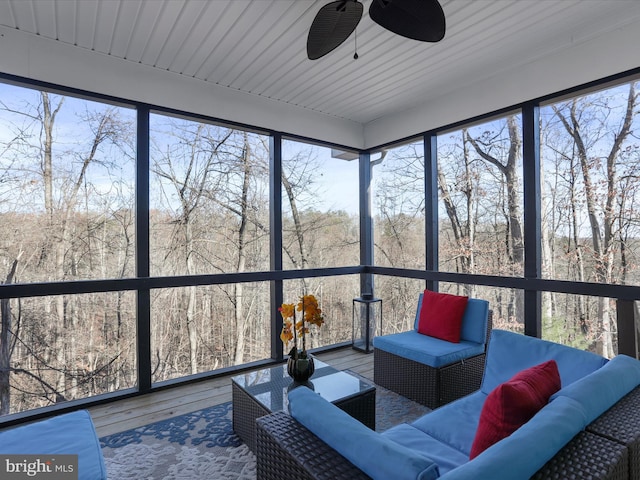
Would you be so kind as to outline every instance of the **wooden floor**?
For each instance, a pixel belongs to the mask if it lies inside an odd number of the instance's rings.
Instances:
[[[177,387],[129,399],[118,401],[104,405],[89,408],[92,417],[99,437],[109,435],[211,406],[231,401],[231,379],[232,375],[222,377],[181,387]],[[373,380],[373,355],[361,353],[347,347],[335,351],[319,354],[317,358],[339,370],[351,370]]]

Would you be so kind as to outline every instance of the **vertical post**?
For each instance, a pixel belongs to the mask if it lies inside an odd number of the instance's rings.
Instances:
[[[541,187],[540,182],[541,176],[539,114],[539,105],[530,102],[523,105],[522,114],[523,146],[523,177],[524,199],[524,278],[529,279],[541,278]],[[536,337],[542,337],[541,309],[542,311],[541,292],[537,290],[524,290],[524,326],[525,334]]]
[[[429,133],[424,136],[424,166],[425,210],[425,245],[426,271],[438,271],[438,200],[437,173],[437,136],[433,133]],[[430,280],[426,280],[426,288],[433,290],[437,290],[437,282]]]
[[[618,352],[618,354],[624,354],[636,358],[640,358],[639,353],[639,343],[637,321],[639,315],[636,301],[630,300],[624,300],[618,299],[616,303],[617,307]]]
[[[136,277],[141,278],[148,278],[150,274],[149,259],[150,255],[149,238],[149,173],[150,169],[149,146],[150,110],[148,106],[139,106],[137,112],[137,146],[136,169]],[[142,288],[137,291],[137,367],[138,389],[142,392],[150,391],[152,382],[151,373],[151,338],[150,288]]]
[[[270,212],[270,270],[275,271],[283,271],[282,250],[282,135],[276,132],[270,136],[270,162],[269,166],[270,172],[269,188]],[[277,359],[283,359],[283,346],[279,336],[283,324],[282,317],[278,314],[277,307],[283,303],[283,280],[271,280],[270,285],[270,303],[271,357]]]
[[[359,179],[360,183],[359,194],[360,220],[360,264],[368,266],[373,265],[373,251],[374,247],[371,199],[371,192],[372,170],[369,152],[359,154]],[[360,277],[360,286],[361,294],[373,294],[374,290],[373,274],[369,273],[362,273]]]

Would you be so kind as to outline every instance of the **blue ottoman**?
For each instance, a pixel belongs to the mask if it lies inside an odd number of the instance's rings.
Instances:
[[[78,479],[83,480],[107,480],[107,473],[98,438],[91,418],[86,409],[58,416],[26,425],[17,427],[0,432],[0,454],[21,454],[54,455],[71,454],[78,455]]]

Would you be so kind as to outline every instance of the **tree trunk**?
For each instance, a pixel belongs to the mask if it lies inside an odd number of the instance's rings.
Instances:
[[[483,149],[480,144],[467,133],[465,137],[481,158],[493,165],[501,172],[504,177],[507,194],[508,222],[508,249],[512,266],[522,271],[524,264],[524,249],[520,202],[519,183],[519,162],[521,155],[521,138],[516,117],[510,115],[507,119],[507,128],[509,139],[509,146],[506,161],[493,156]],[[524,301],[523,292],[518,291],[513,294],[513,314],[518,321],[524,321]]]
[[[11,353],[11,348],[13,336],[12,331],[12,316],[10,298],[3,298],[0,302],[1,330],[0,331],[0,415],[6,415],[10,413],[11,402],[10,389]],[[13,280],[21,253],[17,257],[13,262],[11,268],[5,280],[5,284],[12,284]]]
[[[541,211],[541,254],[542,278],[554,278],[554,262],[549,231],[549,207],[547,201],[547,197],[544,192],[545,183],[544,170],[541,165],[540,174],[540,179],[541,199],[540,203]],[[542,315],[547,327],[551,326],[553,322],[554,312],[553,306],[554,300],[552,292],[542,292],[542,305],[543,311]]]
[[[251,151],[246,131],[244,134],[244,146],[242,158],[241,158],[243,170],[242,188],[240,212],[240,223],[238,231],[238,258],[236,270],[238,273],[246,271],[246,253],[247,229],[249,209],[249,192],[251,173],[251,167],[250,163]],[[235,366],[244,363],[244,357],[246,334],[248,322],[243,307],[243,298],[244,286],[241,282],[234,285],[234,296],[236,331],[237,339],[236,337]]]

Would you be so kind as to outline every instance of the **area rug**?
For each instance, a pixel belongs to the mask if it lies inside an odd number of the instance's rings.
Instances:
[[[232,403],[226,403],[112,435],[100,438],[101,445],[110,480],[133,480],[172,479],[181,480],[204,479],[227,480],[253,480],[257,477],[255,456],[232,430]],[[394,425],[412,421],[426,413],[429,409],[377,385],[376,390],[376,431],[383,431]]]

